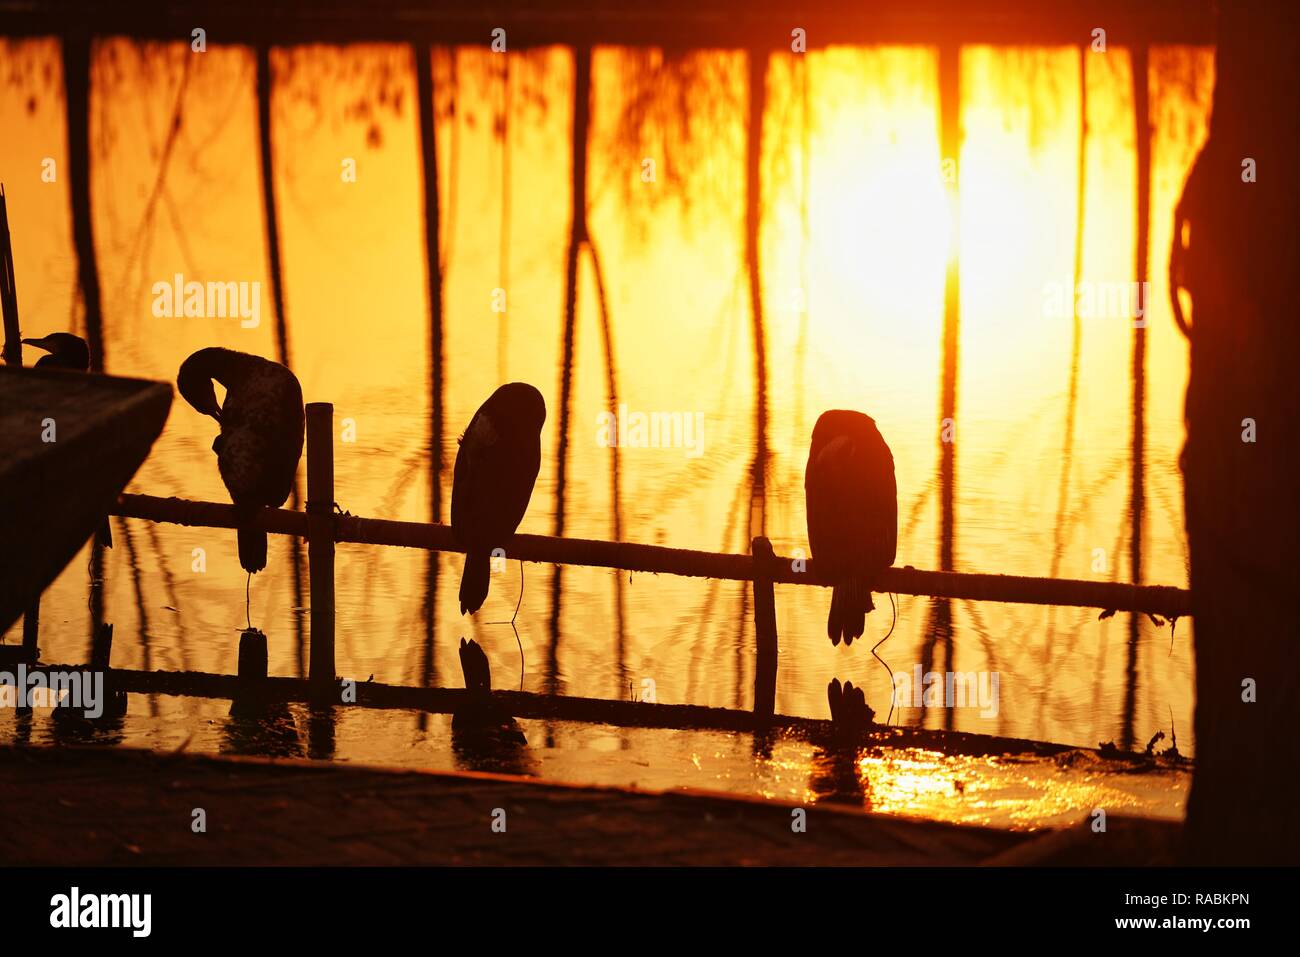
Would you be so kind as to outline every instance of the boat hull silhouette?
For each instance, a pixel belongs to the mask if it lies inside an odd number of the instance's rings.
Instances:
[[[92,535],[150,451],[166,420],[173,396],[170,384],[66,371],[0,368],[0,632],[10,627],[33,599],[46,589]]]

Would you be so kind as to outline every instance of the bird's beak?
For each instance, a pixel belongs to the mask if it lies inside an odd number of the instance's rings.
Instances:
[[[51,352],[52,350],[48,344],[47,346],[47,337],[41,338],[22,338],[21,343],[37,347],[47,352]]]

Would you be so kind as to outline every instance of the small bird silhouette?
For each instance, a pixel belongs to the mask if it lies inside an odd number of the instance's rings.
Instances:
[[[545,401],[536,387],[523,383],[508,383],[498,388],[475,413],[460,441],[454,468],[451,514],[452,532],[467,551],[459,595],[462,614],[478,612],[488,595],[491,552],[507,544],[525,514],[540,466],[540,433],[546,417]]]
[[[873,581],[895,561],[897,536],[897,496],[893,458],[873,419],[857,411],[833,410],[823,413],[814,427],[805,478],[808,541],[819,579],[834,587],[826,629],[834,646],[842,639],[847,644],[864,633],[866,614],[874,609],[870,588]]]
[[[290,495],[304,442],[304,413],[302,389],[295,375],[283,365],[251,354],[216,347],[199,350],[187,358],[180,368],[177,383],[180,393],[196,411],[214,418],[222,429],[211,445],[218,458],[219,471],[241,520],[237,532],[241,567],[253,574],[266,566],[267,533],[251,526],[264,507],[278,508]],[[217,404],[213,381],[220,383],[226,391],[223,403]]]
[[[55,332],[41,338],[25,338],[20,340],[25,344],[39,348],[49,353],[36,361],[34,368],[59,368],[85,372],[89,371],[90,363],[89,349],[85,340],[71,333]]]

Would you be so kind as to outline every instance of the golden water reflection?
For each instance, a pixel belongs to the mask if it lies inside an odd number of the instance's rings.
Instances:
[[[104,744],[129,743],[164,751],[328,758],[339,762],[430,770],[485,771],[522,774],[580,784],[656,791],[689,790],[765,798],[802,806],[823,802],[889,815],[1022,830],[1075,824],[1099,806],[1110,812],[1179,821],[1183,816],[1190,773],[1166,767],[1135,773],[1125,762],[1107,761],[1090,752],[1070,751],[1054,758],[1011,755],[971,757],[913,748],[831,754],[796,734],[784,734],[756,749],[753,736],[741,733],[622,728],[562,721],[519,720],[528,744],[490,755],[470,753],[455,743],[449,715],[425,715],[422,727],[412,712],[338,708],[326,716],[304,705],[289,704],[258,723],[232,716],[229,702],[131,695],[128,713],[117,728],[87,730],[75,739],[42,708],[27,719],[17,719],[11,709],[0,710],[0,742]],[[830,763],[851,769],[853,782],[827,770]]]
[[[923,47],[835,48],[770,60],[762,163],[761,284],[768,342],[770,426],[765,530],[782,554],[806,547],[801,476],[811,424],[825,407],[860,407],[875,416],[894,451],[900,496],[899,563],[934,568],[939,550],[937,454],[943,267],[949,243],[937,130],[936,52]],[[961,281],[955,559],[957,569],[1128,581],[1131,323],[1090,318],[1073,355],[1071,318],[1044,315],[1044,286],[1072,280],[1081,118],[1078,51],[975,47],[962,50]],[[594,56],[589,221],[603,262],[620,400],[634,410],[704,412],[706,450],[622,449],[620,523],[626,540],[735,551],[747,549],[755,390],[744,247],[745,56],[711,50],[678,56],[603,47]],[[360,45],[274,50],[273,134],[290,356],[309,400],[328,400],[357,427],[355,443],[336,442],[338,502],[355,514],[426,521],[430,489],[428,321],[413,58],[403,46]],[[173,276],[258,280],[268,289],[251,51],[217,47],[198,59],[186,47],[113,40],[98,45],[92,99],[93,198],[109,372],[169,379],[189,351],[216,343],[274,356],[273,322],[248,331],[221,319],[158,320],[151,314],[150,282]],[[548,48],[496,57],[480,49],[435,50],[446,333],[446,462],[476,405],[504,378],[536,382],[550,406],[541,475],[522,532],[553,528],[573,68],[569,50]],[[936,659],[928,601],[903,595],[885,656],[895,671],[926,665],[1002,674],[998,713],[907,711],[899,721],[1086,745],[1176,726],[1190,743],[1193,666],[1188,622],[1171,635],[1142,620],[1133,649],[1137,691],[1126,716],[1127,623],[1085,610],[954,602],[952,660]],[[567,570],[553,628],[546,569],[529,567],[520,617],[525,689],[622,698],[629,680],[653,679],[659,701],[748,708],[752,693],[753,631],[746,597],[738,584],[623,575],[622,633],[612,572]],[[1152,311],[1148,325],[1145,581],[1187,584],[1179,473],[1186,349],[1170,322],[1162,263],[1172,206],[1206,127],[1213,66],[1209,49],[1152,49]],[[424,628],[425,557],[413,551],[342,545],[338,551],[339,673],[393,683],[457,683],[456,638],[477,637],[503,686],[519,683],[519,657],[507,620],[518,596],[517,568],[497,581],[482,616],[462,620],[454,596],[461,559],[439,555],[432,650]],[[108,618],[116,624],[118,667],[233,671],[245,589],[230,534],[122,521],[106,566]],[[43,157],[67,168],[56,43],[0,41],[0,177],[6,181],[25,334],[80,327],[65,178],[40,182]],[[1134,265],[1134,138],[1129,54],[1087,56],[1083,280],[1127,283]],[[611,454],[594,440],[608,385],[594,275],[585,261],[579,279],[567,534],[612,535]],[[824,639],[825,594],[779,587],[779,711],[823,717],[830,676],[862,683],[878,711],[889,695],[888,677],[861,646],[837,651]],[[223,501],[207,421],[180,402],[131,490]],[[287,542],[277,538],[252,591],[252,618],[269,634],[271,673],[301,674],[305,664]],[[88,643],[84,554],[45,595],[42,644],[47,660],[83,660]],[[903,812],[933,768],[917,757],[885,763],[870,775],[872,801]],[[393,716],[373,743],[377,753],[395,753],[410,728]],[[1073,448],[1062,454],[1072,366],[1078,370]],[[988,767],[1002,789],[1021,787],[1010,768]],[[357,161],[356,183],[339,178],[345,158]],[[1056,812],[1046,796],[1031,798],[1037,816]],[[507,312],[492,311],[496,289],[507,290]],[[643,180],[644,159],[657,159],[657,179]]]

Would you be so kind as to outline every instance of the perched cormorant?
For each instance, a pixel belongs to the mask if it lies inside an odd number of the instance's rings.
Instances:
[[[814,427],[805,478],[807,524],[810,549],[821,581],[834,585],[827,626],[831,643],[837,645],[842,637],[847,645],[864,633],[865,615],[874,608],[869,587],[875,579],[895,562],[897,534],[897,499],[893,457],[873,419],[856,411],[834,410],[823,413]]]
[[[177,382],[180,393],[196,411],[214,418],[222,428],[211,446],[218,457],[219,472],[240,517],[238,544],[240,565],[251,574],[266,566],[267,541],[265,532],[244,524],[254,522],[263,507],[280,507],[291,492],[304,441],[304,412],[302,391],[296,376],[283,365],[260,357],[224,348],[205,348],[189,356],[180,367]],[[213,384],[214,379],[226,389],[224,402],[218,405]]]
[[[546,415],[544,399],[537,389],[525,383],[509,383],[498,388],[478,409],[461,439],[455,463],[451,511],[452,530],[467,552],[459,595],[462,614],[478,612],[488,594],[491,551],[509,542],[526,510],[540,466],[540,434]]]
[[[41,338],[25,338],[20,340],[25,344],[37,347],[49,353],[36,361],[34,368],[60,368],[84,372],[89,371],[90,363],[89,349],[85,340],[71,333],[57,332]]]

